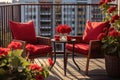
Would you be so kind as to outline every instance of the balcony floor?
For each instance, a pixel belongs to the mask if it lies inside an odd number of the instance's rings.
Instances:
[[[50,73],[50,76],[45,80],[120,80],[120,79],[112,79],[107,76],[105,69],[105,64],[104,59],[91,59],[90,62],[89,71],[89,75],[85,75],[86,59],[85,57],[82,57],[78,56],[80,57],[75,57],[75,60],[78,64],[81,69],[81,71],[78,71],[77,67],[75,65],[72,60],[71,56],[68,57],[68,61],[67,65],[66,76],[64,76],[63,61],[63,55],[60,55],[60,53],[57,57],[56,62]],[[35,63],[39,64],[41,63],[45,64],[47,62],[46,59],[47,58],[40,58],[38,59],[37,60],[36,58]]]

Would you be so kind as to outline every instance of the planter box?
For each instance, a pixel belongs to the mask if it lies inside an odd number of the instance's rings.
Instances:
[[[120,78],[120,58],[119,58],[115,56],[105,55],[105,63],[106,69],[108,76],[115,78]]]

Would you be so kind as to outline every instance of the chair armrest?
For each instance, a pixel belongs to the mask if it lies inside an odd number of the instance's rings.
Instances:
[[[99,40],[91,40],[89,44],[90,46],[89,52],[89,56],[92,58],[100,58],[104,57],[104,55],[101,51],[101,41]]]
[[[82,41],[82,36],[71,36],[72,39],[76,39],[75,43],[81,43]]]
[[[51,39],[47,37],[37,36],[36,39],[37,37],[37,41],[39,44],[50,45],[51,47]]]

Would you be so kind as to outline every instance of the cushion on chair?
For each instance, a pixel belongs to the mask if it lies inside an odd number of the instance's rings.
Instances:
[[[47,45],[34,45],[34,49],[33,52],[30,53],[30,56],[38,55],[42,54],[46,54],[47,53],[52,52],[52,47]]]
[[[87,21],[86,26],[84,31],[83,40],[84,42],[89,43],[90,40],[97,40],[97,36],[102,32],[103,32],[103,29],[109,25],[108,22],[95,22]]]
[[[89,48],[89,44],[83,43],[78,43],[80,44],[75,44],[74,50],[75,52],[80,54],[87,55],[88,53]],[[73,45],[71,44],[67,44],[66,47],[66,49],[72,52],[73,48]]]
[[[13,36],[14,39],[27,41],[29,43],[36,43],[36,41],[37,41],[35,32],[34,25],[33,21],[31,19],[31,21],[24,23],[17,22],[11,21],[10,20],[10,25]]]

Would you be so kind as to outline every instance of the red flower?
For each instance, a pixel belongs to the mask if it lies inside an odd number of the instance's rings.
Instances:
[[[71,27],[66,27],[66,30],[68,34],[72,31]]]
[[[0,57],[4,56],[5,54],[5,56],[9,54],[7,53],[11,50],[8,48],[0,48]]]
[[[116,10],[116,6],[110,6],[110,8],[106,11],[109,13],[111,13]]]
[[[60,27],[59,28],[59,32],[64,34],[65,32],[66,34],[66,29],[64,25]]]
[[[19,42],[12,41],[8,46],[8,48],[13,49],[20,49],[22,45],[22,44],[23,43]]]
[[[120,32],[118,32],[118,36],[120,37]]]
[[[36,75],[36,80],[44,80],[44,75],[43,77],[40,73],[39,75]]]
[[[112,2],[112,0],[105,0],[105,3]]]
[[[69,25],[64,25],[60,24],[62,25],[58,25],[55,30],[56,30],[57,33],[62,33],[63,34],[68,33],[68,34],[72,31],[71,27],[67,26]]]
[[[52,59],[50,58],[48,58],[49,65],[53,66],[52,65],[54,64]]]
[[[115,29],[112,27],[108,29],[110,30],[108,31],[111,31]]]
[[[114,30],[113,30],[111,31],[110,31],[108,35],[112,37],[118,36],[118,32]]]
[[[35,50],[35,46],[31,44],[27,44],[26,47],[27,51],[32,52],[36,51]]]
[[[119,19],[119,16],[118,15],[114,15],[113,17],[112,15],[112,18],[110,22],[113,23],[114,23],[114,21]]]
[[[37,69],[41,72],[43,69],[44,68],[40,67]]]
[[[30,64],[29,68],[32,70],[38,70],[40,67],[36,64]]]
[[[98,40],[102,40],[106,35],[105,33],[100,33],[97,38]]]
[[[105,2],[105,0],[101,0],[99,3],[99,5],[103,5]]]

